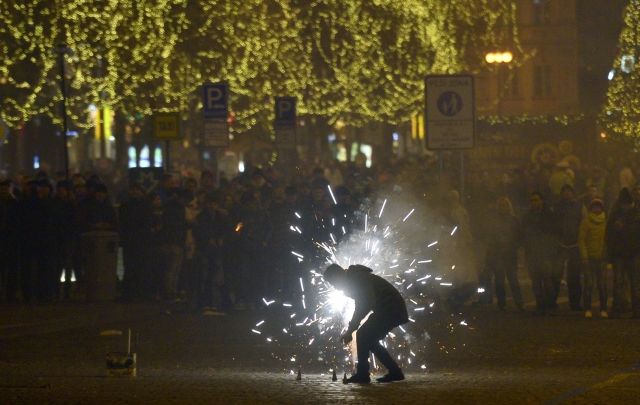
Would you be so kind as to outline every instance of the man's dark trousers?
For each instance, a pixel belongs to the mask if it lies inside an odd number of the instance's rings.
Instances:
[[[387,350],[379,343],[387,334],[390,331],[397,326],[397,323],[388,319],[389,318],[374,312],[369,317],[356,333],[358,362],[357,369],[357,374],[362,375],[369,375],[369,352],[372,352],[378,359],[391,373],[400,372],[400,369]]]

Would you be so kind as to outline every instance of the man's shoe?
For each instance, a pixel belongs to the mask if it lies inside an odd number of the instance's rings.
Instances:
[[[389,373],[382,377],[376,379],[380,383],[387,383],[395,381],[401,381],[405,379],[405,377],[401,370],[396,371],[398,372]]]
[[[592,311],[591,310],[587,310],[586,312],[585,310],[585,318],[588,318],[589,319],[593,317]]]
[[[605,310],[601,310],[600,313],[601,318],[607,318],[609,317],[607,311]]]
[[[368,384],[371,382],[370,377],[369,375],[364,375],[358,374],[356,373],[342,382],[345,384],[353,384],[351,383],[358,384]]]

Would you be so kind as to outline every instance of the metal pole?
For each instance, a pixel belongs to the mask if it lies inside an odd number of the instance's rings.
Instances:
[[[464,200],[465,192],[465,157],[464,150],[460,150],[460,192],[461,202],[465,201]]]
[[[68,181],[69,177],[68,147],[67,141],[68,123],[66,104],[66,77],[64,56],[67,49],[66,44],[63,43],[58,46],[59,58],[59,63],[60,81],[62,100],[62,111],[63,129],[62,133],[63,147],[63,164],[65,177]]]
[[[165,155],[166,155],[164,160],[165,162],[165,171],[166,173],[170,173],[171,169],[170,154],[170,147],[171,145],[169,140],[165,141],[165,148],[166,152]]]

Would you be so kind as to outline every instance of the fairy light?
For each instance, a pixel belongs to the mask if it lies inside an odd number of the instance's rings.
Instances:
[[[109,104],[114,111],[147,115],[159,110],[191,112],[200,108],[200,102],[194,95],[201,84],[207,81],[226,80],[232,90],[231,109],[237,115],[233,130],[241,132],[259,125],[269,127],[273,107],[263,101],[282,88],[299,99],[299,114],[323,116],[330,122],[341,121],[344,125],[361,126],[371,120],[389,122],[407,121],[422,105],[421,89],[426,74],[479,70],[486,49],[496,49],[508,43],[516,61],[520,53],[515,2],[508,0],[479,0],[472,2],[444,2],[440,0],[381,0],[373,3],[356,0],[341,2],[304,2],[248,0],[223,3],[200,0],[155,0],[149,4],[114,0],[0,1],[0,54],[11,56],[0,59],[0,79],[4,94],[0,102],[0,118],[14,128],[38,114],[48,114],[57,120],[56,107],[61,97],[54,79],[57,73],[56,58],[50,54],[57,42],[66,41],[74,53],[68,57],[72,75],[69,110],[74,123],[90,127],[86,111],[87,104]],[[27,82],[20,77],[26,62],[35,69]],[[60,27],[65,27],[67,35],[64,39]]]
[[[608,82],[607,99],[599,118],[603,128],[620,137],[630,137],[637,138],[640,133],[640,122],[637,118],[640,114],[640,104],[637,99],[637,89],[640,82],[640,72],[637,59],[634,66],[623,66],[624,60],[628,60],[632,57],[637,57],[637,51],[639,44],[640,5],[637,1],[633,1],[628,4],[624,14],[624,24],[618,40],[618,52],[612,68],[617,72]]]

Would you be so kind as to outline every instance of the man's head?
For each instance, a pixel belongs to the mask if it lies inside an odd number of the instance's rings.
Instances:
[[[49,180],[39,180],[37,183],[36,193],[38,198],[40,199],[44,199],[48,198],[51,194],[52,189],[51,184],[47,181]]]
[[[68,201],[71,197],[71,183],[65,180],[62,180],[57,182],[56,189],[56,197],[59,199],[64,201]]]
[[[103,202],[107,200],[108,196],[107,186],[101,183],[95,186],[95,200],[99,202]]]
[[[131,199],[138,200],[142,199],[145,195],[145,191],[143,186],[139,183],[131,183],[129,187],[129,195]]]
[[[324,279],[338,290],[342,290],[344,287],[344,282],[346,273],[344,269],[339,265],[334,263],[328,266],[323,275]]]
[[[544,207],[544,199],[543,195],[539,192],[532,192],[530,196],[530,209],[535,212],[542,211]]]
[[[595,214],[601,214],[604,210],[604,204],[602,200],[600,199],[596,198],[591,201],[591,202],[589,207],[591,212]]]
[[[562,197],[564,201],[571,201],[575,199],[575,195],[574,190],[572,186],[568,184],[566,184],[562,186],[561,191],[561,197]]]
[[[633,203],[634,203],[632,195],[628,188],[624,188],[619,191],[618,203],[623,210],[629,210],[633,207]]]
[[[11,181],[9,180],[5,180],[0,182],[0,198],[9,198],[11,193]]]

